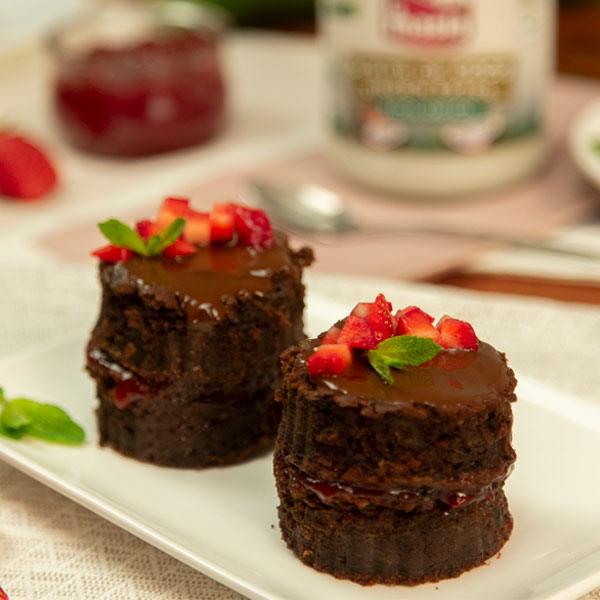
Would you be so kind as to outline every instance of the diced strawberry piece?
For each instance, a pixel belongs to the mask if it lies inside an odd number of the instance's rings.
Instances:
[[[36,146],[28,140],[5,131],[0,133],[0,194],[24,200],[33,200],[41,198],[53,190],[57,183],[57,174],[48,157]]]
[[[235,217],[236,208],[234,204],[228,203],[223,204],[214,204],[209,217],[210,225],[210,242],[228,242],[233,238]]]
[[[437,325],[437,329],[439,332],[438,343],[445,348],[470,349],[478,349],[478,340],[473,328],[469,323],[450,317],[447,315],[440,319]]]
[[[134,252],[130,248],[116,246],[111,243],[92,252],[91,255],[100,258],[103,262],[114,263],[127,260],[133,256]]]
[[[171,245],[164,249],[162,253],[164,257],[172,259],[176,258],[180,256],[186,256],[194,254],[198,251],[197,247],[187,242],[181,238],[180,238]]]
[[[392,336],[395,328],[393,320],[394,318],[391,313],[391,303],[387,302],[383,294],[379,294],[374,302],[368,303],[363,302],[357,304],[351,312],[351,316],[357,318],[364,319],[371,329],[377,343]],[[353,321],[353,327],[357,326]],[[368,346],[369,348],[377,346]],[[366,346],[357,346],[361,348]]]
[[[398,311],[392,318],[394,326],[394,336],[404,335],[408,335],[408,330],[404,322],[400,317],[402,311]]]
[[[392,322],[391,305],[385,298],[384,294],[379,294],[374,303],[369,304],[369,313],[367,317],[367,321],[372,327],[378,342],[387,339],[393,335],[394,330]]]
[[[435,341],[439,337],[439,332],[433,325],[433,318],[428,314],[416,306],[409,306],[404,309],[397,312],[396,317],[398,321],[397,331],[401,327],[406,330],[406,334],[419,337],[430,338]]]
[[[333,325],[326,334],[322,340],[321,344],[334,344],[338,342],[342,333],[341,329]]]
[[[163,202],[160,208],[156,222],[160,230],[163,229],[179,217],[186,218],[188,211],[192,209],[189,208],[189,199],[185,198],[167,197]]]
[[[0,586],[0,600],[9,600],[8,596]]]
[[[270,222],[265,212],[261,210],[237,205],[235,212],[235,228],[238,238],[240,244],[265,249],[271,248],[274,244],[274,238]]]
[[[143,220],[136,223],[136,230],[139,235],[146,241],[151,237],[158,234],[161,230],[157,223],[150,220]]]
[[[373,349],[377,347],[378,341],[377,336],[372,326],[367,322],[366,318],[359,317],[351,314],[346,320],[339,339],[338,343],[346,344],[352,348]]]
[[[344,344],[325,344],[318,347],[316,351],[306,360],[306,366],[310,375],[341,375],[352,362],[352,352],[348,346]]]
[[[200,245],[208,245],[211,240],[211,229],[209,217],[209,214],[195,211],[191,209],[185,214],[186,224],[184,228],[183,235],[186,241]]]
[[[350,315],[362,318],[366,318],[370,312],[372,303],[367,303],[363,302],[357,304],[352,311]]]

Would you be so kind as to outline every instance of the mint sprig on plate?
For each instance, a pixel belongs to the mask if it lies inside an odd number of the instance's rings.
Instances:
[[[157,234],[152,236],[146,241],[135,231],[124,223],[116,219],[110,219],[104,222],[97,224],[103,235],[113,244],[120,247],[125,247],[140,255],[149,257],[161,254],[163,250],[175,242],[181,236],[186,222],[184,218],[177,218]]]
[[[391,372],[391,368],[402,369],[407,366],[418,366],[434,358],[443,348],[431,339],[406,335],[402,335],[389,338],[379,343],[376,348],[367,352],[367,358],[371,366],[384,380],[388,385],[393,385],[394,381]]]
[[[71,419],[65,411],[54,405],[41,403],[25,398],[15,398],[9,401],[5,398],[2,388],[0,388],[0,435],[17,440],[21,439],[24,435],[30,435],[48,441],[69,444],[79,444],[85,440],[85,431]]]

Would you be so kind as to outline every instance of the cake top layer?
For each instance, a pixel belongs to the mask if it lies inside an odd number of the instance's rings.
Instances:
[[[341,406],[362,406],[364,411],[375,414],[410,409],[410,412],[423,413],[423,417],[427,416],[425,407],[433,407],[439,412],[458,412],[473,410],[484,404],[506,399],[506,395],[512,393],[514,382],[504,356],[487,343],[480,341],[477,350],[446,349],[440,352],[435,358],[418,366],[407,366],[400,370],[392,369],[393,384],[387,384],[366,360],[355,359],[340,375],[326,374],[312,377],[314,384],[335,392],[335,402]],[[319,345],[319,340],[310,340],[300,356],[305,361]]]
[[[164,306],[184,310],[189,321],[215,321],[221,317],[225,302],[232,297],[247,295],[261,295],[273,288],[272,276],[276,273],[290,270],[293,265],[293,257],[282,234],[276,233],[276,244],[267,249],[257,249],[251,246],[231,245],[211,245],[198,248],[194,254],[175,260],[163,257],[147,257],[135,255],[128,259],[103,267],[111,269],[110,282],[113,285],[127,284],[136,288],[141,295],[152,296]]]
[[[248,297],[258,298],[276,289],[278,277],[293,270],[299,279],[299,272],[294,268],[309,265],[313,255],[307,248],[295,253],[288,248],[286,235],[273,232],[269,219],[262,210],[231,203],[213,205],[210,212],[198,212],[191,207],[188,198],[167,197],[162,204],[155,220],[138,221],[134,229],[114,218],[99,224],[100,230],[111,243],[91,253],[101,259],[101,276],[106,287],[128,294],[133,289],[151,305],[183,311],[191,322],[219,321],[226,307],[237,298]]]
[[[428,406],[440,412],[459,412],[477,410],[483,405],[513,400],[514,378],[504,356],[489,345],[479,341],[470,323],[444,315],[434,326],[434,319],[418,307],[410,306],[393,313],[392,306],[382,293],[372,302],[357,304],[348,317],[315,340],[308,341],[299,352],[308,375],[322,392],[324,388],[334,392],[335,401],[340,405],[361,405],[361,412],[379,414],[397,410],[413,412],[416,418],[426,418]]]

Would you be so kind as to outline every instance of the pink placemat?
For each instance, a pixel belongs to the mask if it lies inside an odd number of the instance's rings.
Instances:
[[[322,185],[342,195],[359,221],[365,223],[449,222],[485,231],[494,230],[542,236],[563,226],[586,220],[598,209],[599,193],[583,180],[568,154],[566,139],[571,121],[580,108],[600,94],[600,84],[586,80],[560,77],[555,86],[552,99],[551,136],[547,161],[537,173],[519,184],[495,192],[463,199],[435,202],[411,198],[387,196],[356,185],[339,175],[320,150],[284,158],[275,158],[258,168],[237,170],[222,177],[187,186],[194,205],[200,210],[207,209],[215,202],[236,200],[247,181],[253,179],[290,184],[312,183]],[[314,247],[317,258],[315,269],[323,271],[414,279],[425,279],[463,266],[498,245],[422,235],[406,235],[379,237],[356,235],[342,239],[330,238],[326,240],[293,235],[293,244],[306,243]],[[76,228],[53,233],[38,241],[42,248],[69,260],[85,258],[91,248],[104,243],[91,222]],[[161,198],[151,200],[142,210],[126,211],[119,215],[105,215],[130,220],[154,215]]]

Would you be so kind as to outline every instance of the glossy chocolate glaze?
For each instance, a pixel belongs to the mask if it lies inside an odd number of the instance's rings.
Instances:
[[[277,237],[277,244],[271,249],[260,249],[239,245],[212,245],[199,248],[197,253],[191,256],[169,259],[162,257],[148,258],[136,255],[126,261],[114,264],[113,281],[127,283],[137,288],[141,294],[151,294],[157,297],[167,306],[182,307],[190,321],[216,321],[221,317],[226,299],[239,295],[262,295],[273,288],[272,277],[275,272],[290,269],[293,265],[292,257],[285,243],[285,238]]]
[[[451,412],[478,407],[483,403],[505,401],[506,394],[511,392],[514,384],[511,371],[507,366],[503,356],[489,344],[480,341],[478,350],[443,350],[432,360],[418,367],[407,367],[402,370],[391,369],[395,385],[387,385],[370,366],[360,351],[354,351],[354,363],[341,375],[321,376],[312,378],[317,385],[323,385],[336,392],[335,401],[342,406],[355,406],[367,400],[376,412],[387,412],[408,407],[416,408],[426,406],[435,407],[438,411]],[[305,360],[320,343],[314,339],[309,348],[301,357]]]

